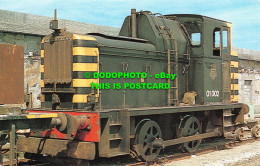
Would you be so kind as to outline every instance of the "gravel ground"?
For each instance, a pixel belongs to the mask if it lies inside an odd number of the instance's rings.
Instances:
[[[260,166],[260,142],[259,140],[251,143],[246,143],[246,144],[230,148],[231,149],[222,150],[209,153],[197,156],[195,155],[191,156],[191,158],[177,161],[172,161],[174,162],[163,165],[165,166],[195,166],[193,165],[200,166]]]
[[[260,164],[260,155],[257,155],[257,156],[247,159],[243,161],[238,162],[234,164],[229,165],[232,166],[259,166]]]

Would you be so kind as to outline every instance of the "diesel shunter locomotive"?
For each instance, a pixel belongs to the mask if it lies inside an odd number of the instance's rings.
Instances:
[[[120,31],[119,36],[111,36],[98,33],[78,34],[68,32],[64,29],[59,29],[57,17],[49,23],[53,33],[43,38],[41,46],[41,100],[42,108],[27,110],[36,113],[58,113],[59,119],[51,124],[55,127],[43,132],[34,132],[28,137],[19,137],[17,141],[17,147],[19,151],[26,152],[26,156],[53,156],[89,160],[93,160],[97,157],[108,158],[123,155],[131,155],[146,161],[154,160],[162,148],[168,146],[179,145],[184,151],[193,152],[198,148],[202,139],[217,136],[243,138],[244,115],[249,111],[247,105],[238,103],[238,55],[232,51],[232,23],[200,15],[190,14],[174,14],[168,15],[154,14],[148,11],[137,12],[132,8],[130,16],[126,17]],[[94,75],[112,73],[128,75],[130,73],[146,73],[147,77],[122,78],[100,77]],[[247,124],[252,130],[253,135],[258,135],[259,129],[253,122]],[[124,87],[130,84],[134,86],[144,84],[147,88],[132,88]],[[161,88],[148,88],[148,87],[161,84]],[[159,77],[162,72],[165,76]],[[109,89],[106,85],[110,85]]]

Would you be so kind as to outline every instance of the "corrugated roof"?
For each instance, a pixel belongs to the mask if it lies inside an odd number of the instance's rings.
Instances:
[[[237,52],[238,54],[239,59],[243,59],[256,61],[260,61],[260,51],[251,50],[249,49],[241,48],[233,47],[233,50]]]

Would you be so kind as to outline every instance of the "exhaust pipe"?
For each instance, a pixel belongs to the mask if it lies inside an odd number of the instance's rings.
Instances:
[[[133,38],[137,38],[137,28],[136,25],[137,27],[136,20],[136,9],[131,9],[131,30],[132,36]]]

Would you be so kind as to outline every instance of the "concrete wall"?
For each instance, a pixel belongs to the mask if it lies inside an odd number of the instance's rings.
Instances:
[[[257,51],[239,48],[234,48],[234,50],[238,53],[239,59],[239,102],[249,104],[251,109],[253,109],[255,114],[260,114],[260,51]]]
[[[49,28],[49,23],[52,18],[21,13],[3,10],[0,10],[0,43],[23,45],[24,47],[24,66],[25,70],[24,77],[25,75],[24,83],[25,87],[24,89],[26,95],[27,91],[27,83],[29,86],[29,92],[32,92],[33,96],[33,107],[40,107],[40,100],[37,99],[40,93],[40,44],[43,37],[48,34],[52,32]],[[66,27],[67,31],[82,34],[93,32],[101,33],[109,35],[113,35],[117,36],[119,32],[119,28],[115,28],[111,27],[96,25],[65,20],[59,20],[60,29]]]

